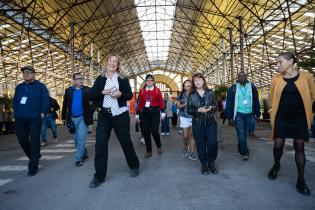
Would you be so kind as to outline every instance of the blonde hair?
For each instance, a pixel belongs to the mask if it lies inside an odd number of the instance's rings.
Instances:
[[[114,57],[116,57],[118,61],[118,65],[117,72],[120,77],[124,77],[125,76],[124,69],[121,58],[117,53],[109,53],[106,58],[106,63],[108,66],[108,62],[109,58]],[[103,77],[107,76],[107,68],[104,68],[102,74]]]

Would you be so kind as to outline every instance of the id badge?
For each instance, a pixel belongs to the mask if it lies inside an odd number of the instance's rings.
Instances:
[[[243,105],[246,105],[248,103],[247,100],[243,100]]]
[[[150,101],[146,101],[145,106],[145,107],[149,108],[150,106]]]
[[[21,104],[26,104],[27,98],[28,97],[22,97],[20,103]]]

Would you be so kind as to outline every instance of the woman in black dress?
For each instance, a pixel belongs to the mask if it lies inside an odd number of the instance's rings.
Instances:
[[[310,124],[312,117],[312,103],[314,99],[315,89],[313,77],[307,72],[299,72],[295,65],[297,60],[294,54],[289,52],[284,52],[279,55],[277,61],[277,67],[280,74],[276,75],[272,78],[270,90],[272,103],[271,122],[273,130],[273,134],[272,138],[275,140],[273,152],[275,162],[268,174],[269,179],[276,179],[280,168],[280,160],[283,153],[283,149],[286,137],[294,139],[295,159],[298,172],[298,178],[296,187],[299,192],[305,195],[310,195],[310,191],[304,180],[305,157],[304,146],[305,141],[308,141]]]

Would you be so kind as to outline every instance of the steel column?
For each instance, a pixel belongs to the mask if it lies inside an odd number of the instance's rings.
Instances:
[[[238,17],[239,21],[239,30],[240,46],[240,69],[241,71],[245,71],[244,60],[244,40],[243,23],[243,17],[241,16]]]
[[[231,83],[233,83],[234,77],[234,48],[232,28],[228,28],[229,32],[230,48],[230,77]]]
[[[90,45],[90,60],[91,58],[90,63],[90,73],[89,71],[90,79],[90,85],[92,86],[94,83],[94,71],[93,67],[94,69],[93,60],[93,42],[91,42]]]
[[[84,84],[86,84],[86,60],[84,52],[85,46],[85,35],[87,34],[83,33],[82,32],[81,39],[81,48],[82,64],[82,69],[84,81]]]
[[[75,43],[74,34],[74,24],[72,21],[70,24],[70,53],[71,69],[71,76],[75,73],[75,69],[74,56],[74,41]]]

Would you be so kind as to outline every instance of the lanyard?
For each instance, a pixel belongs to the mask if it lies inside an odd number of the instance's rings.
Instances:
[[[244,91],[243,90],[242,86],[240,84],[239,88],[240,86],[240,91],[241,91],[245,99],[246,99],[246,94],[247,96],[246,91],[246,86],[245,84]]]

